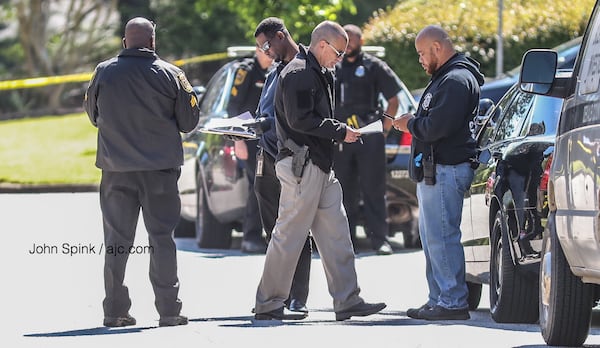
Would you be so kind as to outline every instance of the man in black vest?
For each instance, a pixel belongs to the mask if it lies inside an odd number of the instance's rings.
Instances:
[[[370,238],[372,248],[380,255],[388,255],[394,253],[387,239],[388,234],[387,211],[385,199],[386,177],[385,137],[391,128],[391,121],[381,115],[379,101],[380,93],[387,101],[386,114],[395,115],[398,109],[399,103],[397,95],[401,88],[396,75],[384,61],[362,51],[362,33],[359,27],[350,24],[343,27],[348,35],[349,40],[344,59],[336,65],[336,101],[335,118],[357,129],[382,118],[385,133],[370,134],[361,136],[362,142],[350,143],[339,143],[335,150],[334,170],[342,186],[344,194],[344,205],[348,215],[351,236],[355,245],[356,230],[360,199],[364,202],[363,206],[365,223],[365,230]]]

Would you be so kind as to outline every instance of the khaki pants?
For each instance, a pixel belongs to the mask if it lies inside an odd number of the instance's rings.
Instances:
[[[354,254],[346,215],[342,202],[342,189],[333,172],[325,173],[310,161],[307,165],[302,179],[295,178],[291,168],[292,158],[288,157],[276,163],[276,172],[281,184],[281,192],[278,217],[267,251],[263,273],[257,290],[255,312],[264,313],[284,306],[284,302],[288,297],[298,258],[308,235],[308,231],[311,230],[323,264],[330,294],[333,298],[334,311],[339,312],[362,302],[355,269]]]

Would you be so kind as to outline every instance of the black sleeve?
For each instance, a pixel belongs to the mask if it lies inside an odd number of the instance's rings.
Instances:
[[[97,127],[98,108],[96,103],[97,101],[98,83],[99,67],[96,67],[87,89],[84,97],[83,106],[92,124]]]
[[[177,74],[177,94],[175,104],[175,116],[177,121],[178,127],[181,132],[190,132],[196,127],[199,119],[199,110],[197,97],[183,71],[180,70],[176,72]]]
[[[240,64],[236,70],[234,83],[230,91],[230,100],[227,109],[230,117],[236,116],[246,111],[256,112],[254,110],[243,110],[244,106],[248,104],[246,100],[250,95],[249,91],[253,82],[252,75],[252,67],[245,64]]]
[[[383,61],[379,61],[375,70],[376,75],[376,79],[377,90],[382,93],[386,100],[390,99],[396,95],[400,92],[401,88],[400,84],[398,82],[398,78],[394,71]]]

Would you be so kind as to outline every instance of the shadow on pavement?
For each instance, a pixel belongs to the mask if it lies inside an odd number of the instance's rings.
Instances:
[[[131,326],[133,327],[119,328],[99,327],[84,329],[79,329],[63,331],[55,332],[23,334],[24,337],[59,337],[82,336],[110,335],[119,334],[138,333],[150,329],[154,329],[159,327],[139,327]]]

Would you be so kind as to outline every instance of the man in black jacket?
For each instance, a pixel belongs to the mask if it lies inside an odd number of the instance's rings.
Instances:
[[[257,46],[275,61],[278,65],[268,76],[262,92],[257,111],[257,115],[265,119],[261,123],[264,129],[259,141],[260,150],[257,155],[257,163],[261,165],[257,168],[254,187],[264,228],[270,240],[277,219],[281,186],[275,172],[275,159],[278,153],[275,120],[275,93],[279,75],[287,63],[293,59],[299,51],[298,46],[280,18],[270,17],[262,20],[256,28],[255,35]],[[312,251],[311,250],[311,240],[308,236],[298,260],[286,306],[290,311],[308,313],[306,305],[309,291],[309,283]]]
[[[342,202],[342,189],[332,171],[334,141],[356,142],[361,134],[333,118],[333,77],[330,71],[343,55],[348,42],[347,34],[339,24],[325,20],[312,31],[310,48],[301,47],[298,55],[281,71],[277,87],[275,101],[278,149],[276,173],[281,185],[279,214],[267,251],[263,273],[256,295],[255,318],[259,320],[282,319],[300,319],[305,316],[287,317],[284,312],[284,302],[288,298],[294,271],[310,229],[321,256],[337,320],[346,320],[353,316],[364,316],[376,313],[386,307],[384,303],[368,304],[360,297],[348,224]]]
[[[455,51],[447,33],[440,26],[428,26],[417,35],[415,43],[419,61],[431,79],[421,98],[416,115],[406,114],[394,119],[393,126],[402,131],[409,131],[412,135],[412,158],[409,164],[409,174],[417,183],[417,195],[419,203],[419,229],[426,261],[426,274],[429,290],[428,302],[418,308],[412,308],[407,311],[408,317],[430,320],[462,320],[470,318],[467,301],[468,293],[465,277],[465,264],[460,227],[464,194],[469,189],[474,173],[471,160],[475,155],[475,141],[472,137],[469,125],[478,110],[480,87],[484,81],[477,62]]]
[[[160,59],[155,52],[155,35],[154,24],[145,18],[137,17],[127,22],[123,44],[124,48],[118,56],[98,64],[85,96],[84,107],[93,125],[98,128],[98,144],[96,166],[103,170],[100,186],[100,202],[103,218],[105,254],[104,274],[105,296],[103,303],[105,326],[116,327],[135,325],[136,321],[129,313],[131,302],[127,287],[123,284],[128,256],[133,247],[138,216],[141,208],[148,235],[150,254],[150,279],[155,295],[155,306],[160,316],[159,326],[185,325],[189,320],[180,314],[182,304],[178,297],[179,283],[177,275],[176,247],[173,238],[173,231],[180,217],[180,203],[177,184],[183,159],[183,153],[180,132],[188,132],[194,129],[198,122],[199,114],[195,93],[182,70]]]

